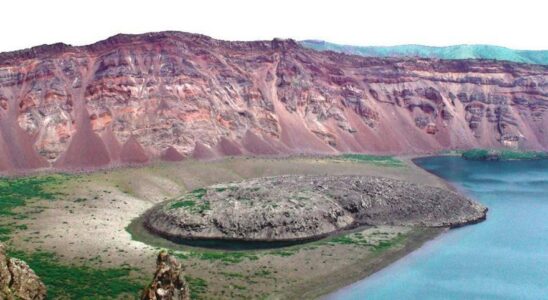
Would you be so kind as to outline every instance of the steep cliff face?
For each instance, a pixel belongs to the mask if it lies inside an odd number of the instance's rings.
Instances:
[[[222,155],[360,152],[383,153],[417,153],[452,148],[517,146],[532,149],[548,149],[548,67],[544,66],[477,60],[444,61],[427,59],[369,58],[306,49],[291,40],[244,42],[219,41],[204,36],[177,32],[165,32],[139,35],[119,35],[89,46],[75,47],[59,44],[0,54],[0,171],[48,167],[67,168],[90,168],[115,164],[140,163],[156,158],[214,158]]]

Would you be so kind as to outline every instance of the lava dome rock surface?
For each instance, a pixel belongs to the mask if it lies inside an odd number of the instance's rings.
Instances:
[[[162,204],[150,210],[145,216],[144,225],[151,231],[168,239],[217,239],[247,241],[295,241],[320,238],[338,231],[362,225],[392,225],[438,227],[453,227],[477,222],[485,219],[487,209],[482,205],[456,193],[442,188],[420,185],[388,178],[349,175],[329,176],[302,176],[292,175],[248,180],[236,183],[220,184],[195,190],[176,199]]]

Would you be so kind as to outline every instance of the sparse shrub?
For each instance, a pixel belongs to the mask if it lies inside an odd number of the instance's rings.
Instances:
[[[470,149],[472,150],[468,150],[462,153],[462,157],[465,159],[470,160],[486,160],[489,156],[489,151],[485,149]]]

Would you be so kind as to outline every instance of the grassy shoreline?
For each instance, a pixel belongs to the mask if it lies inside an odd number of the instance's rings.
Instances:
[[[425,228],[417,227],[404,234],[399,234],[391,240],[377,244],[370,251],[352,264],[332,271],[328,274],[312,278],[287,287],[283,290],[269,295],[266,299],[316,299],[336,291],[357,281],[362,280],[386,267],[421,247],[425,243],[438,237],[449,229],[445,228]],[[367,241],[363,240],[359,229],[352,230],[340,233],[314,241],[275,249],[231,250],[227,251],[196,247],[179,244],[154,235],[142,226],[142,218],[137,218],[126,228],[131,235],[133,239],[168,250],[175,256],[187,263],[193,258],[201,260],[218,261],[228,264],[238,264],[245,260],[254,261],[269,255],[288,257],[302,250],[320,247],[329,248],[344,245],[368,245]],[[241,277],[240,273],[230,273],[236,277]],[[300,266],[296,262],[293,266]]]
[[[107,170],[75,175],[57,175],[47,174],[42,176],[62,176],[60,180],[32,180],[27,184],[39,184],[30,195],[17,183],[7,185],[6,195],[22,197],[21,205],[9,208],[10,214],[0,215],[0,223],[10,225],[3,236],[13,253],[40,268],[51,264],[62,273],[110,278],[113,284],[109,289],[113,294],[128,295],[128,291],[119,287],[124,280],[133,288],[150,276],[154,268],[155,255],[162,246],[135,241],[125,229],[132,221],[154,205],[207,185],[236,181],[250,178],[288,174],[349,174],[390,177],[422,184],[444,186],[443,182],[405,159],[364,155],[351,155],[338,157],[251,158],[243,157],[204,162],[190,160],[172,164],[158,163],[148,166]],[[382,227],[366,229],[343,236],[290,247],[245,253],[235,252],[227,254],[216,251],[197,251],[185,248],[175,253],[187,268],[185,272],[194,288],[194,295],[201,299],[248,298],[285,298],[302,293],[311,298],[333,291],[371,274],[407,254],[442,232],[423,232],[419,229]],[[76,286],[80,283],[50,277],[45,280],[52,287],[62,287],[64,283]],[[92,289],[101,289],[99,285],[84,288],[85,295],[106,295]],[[76,296],[75,289],[55,289],[54,295],[66,293]],[[27,185],[26,177],[1,179],[6,182],[14,180]],[[41,268],[43,276],[50,276]]]
[[[546,152],[526,151],[522,151],[502,149],[470,149],[462,152],[462,158],[469,160],[499,160],[503,161],[512,160],[527,160],[548,159],[548,153]]]
[[[443,234],[448,229],[438,228],[417,228],[397,247],[391,248],[379,253],[372,255],[371,260],[365,260],[334,273],[327,278],[323,278],[318,281],[305,283],[294,291],[286,294],[287,298],[314,299],[320,298],[359,281],[363,280],[420,248],[427,242],[433,240]]]

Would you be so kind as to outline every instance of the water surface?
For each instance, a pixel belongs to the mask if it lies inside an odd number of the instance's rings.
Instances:
[[[417,160],[418,165],[449,181],[462,191],[489,207],[487,220],[482,223],[453,230],[430,242],[401,260],[368,278],[347,287],[327,297],[331,299],[536,299],[548,299],[548,160],[492,162],[482,161],[467,161],[457,157],[435,157]]]

